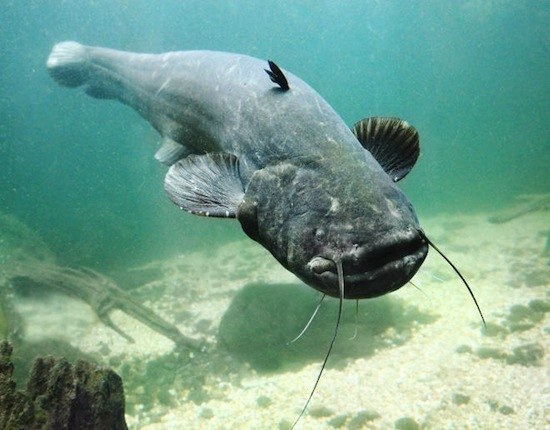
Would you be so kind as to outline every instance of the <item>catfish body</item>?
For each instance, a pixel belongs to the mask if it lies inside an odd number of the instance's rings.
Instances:
[[[119,100],[138,111],[163,136],[163,145],[156,155],[157,160],[171,166],[164,182],[169,196],[178,206],[192,213],[208,216],[237,217],[247,235],[268,249],[281,264],[315,289],[336,297],[340,295],[336,261],[341,263],[345,288],[344,298],[374,297],[399,288],[411,279],[426,257],[427,251],[414,210],[395,182],[406,175],[418,157],[418,133],[405,122],[391,118],[372,118],[358,122],[352,131],[320,95],[299,78],[271,63],[243,55],[208,51],[189,51],[160,54],[138,54],[81,45],[75,42],[64,42],[55,46],[47,62],[48,71],[59,84],[70,87],[82,86],[92,97]]]

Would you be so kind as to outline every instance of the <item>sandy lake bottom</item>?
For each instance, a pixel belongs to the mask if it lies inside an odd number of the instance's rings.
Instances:
[[[490,224],[485,215],[465,216],[438,216],[422,223],[431,238],[452,259],[472,286],[488,324],[485,330],[468,292],[448,265],[433,250],[411,284],[382,298],[360,301],[356,317],[355,302],[346,303],[340,333],[315,395],[296,429],[542,429],[550,427],[550,252],[547,241],[549,222],[548,212],[537,212],[503,224]],[[206,341],[204,352],[190,352],[121,312],[112,312],[113,321],[137,341],[130,343],[101,323],[86,303],[57,294],[18,298],[16,305],[25,325],[25,341],[60,340],[120,373],[125,384],[127,422],[131,429],[288,429],[307,400],[329,344],[336,320],[337,300],[326,300],[308,331],[296,343],[288,344],[301,330],[315,308],[319,295],[287,272],[259,245],[244,239],[207,252],[188,254],[133,269],[134,275],[149,279],[132,287],[132,296],[178,327],[185,335]]]

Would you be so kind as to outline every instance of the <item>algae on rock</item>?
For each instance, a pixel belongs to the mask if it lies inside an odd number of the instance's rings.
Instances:
[[[121,378],[111,369],[100,367],[80,359],[73,365],[62,359],[55,358],[51,356],[37,358],[34,363],[26,391],[18,390],[12,378],[14,367],[11,360],[12,346],[4,340],[0,345],[0,428],[19,430],[41,430],[52,429],[67,430],[71,429],[92,430],[127,430],[124,414],[125,400]]]

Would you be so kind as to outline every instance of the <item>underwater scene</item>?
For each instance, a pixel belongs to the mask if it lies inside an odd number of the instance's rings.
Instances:
[[[550,1],[508,0],[343,1],[147,0],[4,1],[0,10],[0,164],[0,429],[454,429],[549,429],[550,422]]]

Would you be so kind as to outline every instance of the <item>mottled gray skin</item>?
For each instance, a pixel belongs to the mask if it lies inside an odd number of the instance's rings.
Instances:
[[[427,253],[427,247],[418,234],[419,224],[411,204],[369,152],[365,150],[336,112],[309,85],[285,70],[291,90],[284,91],[271,82],[265,71],[268,62],[243,55],[206,51],[187,51],[155,55],[130,53],[64,42],[55,47],[48,61],[49,73],[61,84],[67,86],[83,86],[88,94],[95,97],[116,99],[134,108],[163,136],[185,146],[185,155],[218,152],[234,154],[239,160],[241,178],[245,194],[236,214],[246,233],[269,250],[281,264],[315,289],[336,297],[339,293],[335,261],[342,260],[345,284],[345,298],[364,298],[378,296],[401,287],[416,273]],[[316,257],[327,264],[326,271],[312,270]]]

